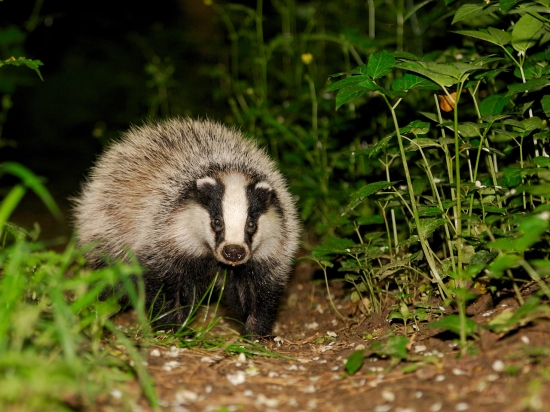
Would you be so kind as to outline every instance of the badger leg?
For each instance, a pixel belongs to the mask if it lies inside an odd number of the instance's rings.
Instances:
[[[243,335],[256,336],[266,336],[271,335],[273,324],[276,318],[277,312],[285,286],[279,283],[273,281],[273,274],[258,266],[254,268],[250,267],[232,274],[233,275],[226,284],[224,294],[228,305],[238,320],[244,324]]]

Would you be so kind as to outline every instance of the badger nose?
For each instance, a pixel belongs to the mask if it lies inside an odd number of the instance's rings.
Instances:
[[[223,249],[223,257],[229,261],[232,262],[238,262],[244,259],[246,253],[245,249],[241,246],[237,245],[226,245]]]

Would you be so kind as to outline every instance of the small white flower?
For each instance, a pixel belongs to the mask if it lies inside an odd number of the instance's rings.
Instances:
[[[305,324],[305,327],[308,329],[317,329],[319,326],[317,322],[313,322],[311,323]]]
[[[497,372],[500,372],[504,370],[505,366],[504,362],[501,360],[495,360],[492,365],[492,369]]]
[[[395,399],[395,394],[392,392],[385,390],[381,393],[383,399],[388,402],[393,402]]]
[[[178,404],[186,403],[190,403],[195,401],[198,399],[198,395],[196,393],[189,390],[181,390],[183,391],[178,391],[175,396],[175,402]]]
[[[425,351],[428,348],[424,345],[417,345],[415,346],[414,347],[414,352],[417,353]]]
[[[264,405],[271,408],[274,408],[278,406],[278,400],[276,399],[270,399],[265,396],[266,395],[260,394],[259,394],[257,398],[257,401],[260,405]]]
[[[442,407],[442,403],[440,402],[436,402],[430,407],[429,411],[432,412],[438,412],[440,411]]]
[[[117,389],[113,389],[110,393],[113,398],[117,399],[121,399],[122,395],[122,393],[121,391]]]
[[[234,374],[227,374],[226,377],[229,382],[233,385],[236,386],[245,382],[246,380],[246,376],[245,372],[241,371],[236,371],[236,373]]]

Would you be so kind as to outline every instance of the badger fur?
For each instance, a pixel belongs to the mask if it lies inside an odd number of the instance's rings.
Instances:
[[[130,129],[100,157],[76,202],[75,217],[79,245],[94,245],[87,255],[88,262],[97,267],[105,264],[105,259],[128,259],[132,253],[145,268],[144,280],[147,304],[151,311],[155,326],[177,328],[184,323],[191,308],[205,292],[216,276],[225,281],[222,297],[236,319],[242,322],[247,335],[269,335],[290,273],[292,260],[297,249],[299,229],[296,208],[282,176],[266,153],[235,130],[211,121],[180,118]]]

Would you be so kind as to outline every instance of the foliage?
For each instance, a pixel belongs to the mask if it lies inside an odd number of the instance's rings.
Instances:
[[[502,289],[504,272],[516,290],[518,300],[523,301],[517,285],[525,276],[538,283],[541,291],[550,298],[549,290],[527,258],[547,258],[548,209],[546,204],[549,196],[546,146],[549,133],[545,119],[548,114],[544,89],[549,83],[547,66],[548,58],[543,46],[549,34],[543,24],[545,18],[518,5],[508,9],[500,4],[499,19],[492,27],[455,31],[460,35],[476,39],[473,44],[466,40],[462,50],[453,56],[447,50],[430,57],[420,57],[409,53],[384,51],[370,55],[368,63],[351,71],[349,76],[330,85],[326,91],[336,91],[336,109],[363,95],[378,96],[385,102],[393,121],[393,131],[367,150],[365,155],[385,158],[387,180],[368,184],[388,187],[390,174],[404,177],[407,186],[397,187],[378,197],[382,218],[391,212],[391,221],[386,224],[388,242],[380,245],[390,251],[390,266],[400,260],[404,273],[412,271],[430,275],[428,282],[437,285],[440,296],[456,302],[460,314],[448,316],[431,325],[458,333],[465,348],[467,337],[474,335],[477,325],[465,315],[466,302],[475,296],[468,289],[476,280]],[[397,109],[416,93],[429,89],[438,91],[432,110],[422,107],[418,111],[428,122],[417,119],[402,128]],[[376,269],[363,264],[371,257],[350,245],[346,254],[360,263],[353,265],[363,277],[354,276],[372,289],[373,277],[380,279]],[[486,5],[464,5],[457,10],[453,23],[478,24],[471,16],[486,13]],[[403,233],[403,222],[410,237],[399,240],[397,233]],[[412,247],[420,248],[422,256],[406,253]],[[349,213],[358,203],[354,199],[344,213]],[[393,280],[398,284],[409,279],[405,276]],[[396,218],[396,209],[400,209],[401,224]],[[488,49],[477,41],[491,44]],[[449,120],[443,111],[453,113]],[[509,18],[514,23],[506,27]],[[519,266],[523,271],[511,271]]]
[[[85,269],[83,256],[70,243],[62,254],[44,250],[39,244],[27,242],[23,236],[7,247],[0,249],[0,299],[3,303],[0,308],[0,402],[6,409],[10,404],[26,410],[70,410],[71,402],[77,405],[94,405],[98,396],[118,388],[125,392],[122,383],[137,376],[153,406],[157,403],[152,384],[144,367],[141,355],[133,348],[133,344],[123,338],[111,322],[110,317],[120,309],[117,295],[102,301],[98,301],[98,293],[125,278],[126,290],[130,291],[130,276],[140,272],[139,266],[120,263],[110,267],[94,271]],[[137,291],[128,294],[139,312],[140,306],[137,296]],[[122,360],[117,344],[125,348],[128,358]],[[107,339],[106,330],[110,330],[118,339]],[[127,395],[123,400],[127,405],[131,405],[131,398]]]
[[[323,244],[313,249],[311,257],[325,273],[336,268],[353,287],[351,298],[367,311],[378,311],[398,300],[392,320],[423,322],[432,318],[427,311],[408,308],[437,298],[459,312],[432,325],[458,333],[463,349],[469,337],[476,337],[477,325],[466,316],[466,305],[474,297],[473,286],[486,293],[511,287],[522,303],[521,284],[535,281],[547,299],[550,295],[541,264],[548,258],[548,199],[550,195],[548,149],[550,101],[545,93],[550,81],[547,19],[538,2],[496,2],[473,4],[447,3],[444,7],[423,3],[410,10],[400,1],[391,10],[383,10],[376,1],[353,13],[369,21],[368,32],[345,32],[338,26],[341,9],[331,17],[331,23],[320,24],[325,8],[314,9],[291,1],[273,2],[282,22],[280,32],[267,37],[262,0],[255,9],[233,4],[214,6],[227,30],[231,47],[226,71],[215,73],[225,80],[223,90],[235,119],[259,139],[265,141],[286,171],[299,198],[302,215],[309,230],[306,242],[321,238]],[[398,22],[394,32],[379,32],[373,17]],[[427,50],[442,33],[448,46],[442,50]],[[336,113],[327,106],[334,96]]]

